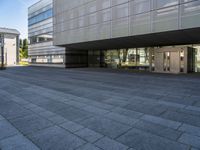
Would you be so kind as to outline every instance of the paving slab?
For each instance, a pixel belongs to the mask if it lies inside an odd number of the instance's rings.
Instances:
[[[134,73],[126,71],[94,68],[74,69],[70,69],[30,67],[11,67],[0,73],[0,93],[1,97],[0,104],[0,118],[1,126],[0,130],[1,142],[14,136],[18,135],[29,141],[28,138],[41,149],[62,149],[67,146],[74,150],[79,149],[101,149],[112,148],[119,144],[123,145],[131,150],[153,150],[160,149],[164,150],[187,149],[199,149],[198,145],[200,121],[200,98],[199,100],[200,78],[192,74],[182,75],[155,74],[147,73]],[[99,146],[93,145],[99,141]]]
[[[12,136],[8,138],[3,139],[5,140],[0,140],[0,149],[5,150],[39,150],[39,148],[29,140],[23,136],[19,134],[19,135]]]
[[[43,117],[48,119],[48,118],[58,115],[50,111],[42,111],[44,112],[39,112],[41,113],[37,114]]]
[[[39,130],[49,127],[53,125],[53,123],[52,123],[46,119],[43,118],[37,115],[33,115],[35,114],[31,115],[15,119],[10,122],[18,129],[18,130],[24,134],[28,134],[33,133]]]
[[[121,114],[125,116],[137,119],[144,115],[143,113],[129,110],[119,107],[115,108],[110,111],[120,114]]]
[[[185,124],[181,125],[181,127],[179,129],[179,131],[185,132],[190,134],[193,135],[200,136],[200,127],[198,127],[186,124]]]
[[[117,140],[118,141],[122,143],[138,150],[189,150],[190,147],[180,143],[163,138],[162,137],[151,134],[137,129],[133,129],[131,130],[125,134],[119,137]]]
[[[48,120],[57,125],[65,122],[68,121],[68,120],[63,117],[62,117],[58,115],[53,115],[55,116],[51,116],[47,118]]]
[[[73,150],[85,144],[86,142],[74,135],[61,128],[57,126],[52,126],[54,127],[47,128],[43,130],[41,130],[33,134],[29,135],[28,135],[31,140],[38,145],[40,149],[57,150],[62,150],[67,148],[67,150]]]
[[[101,149],[92,144],[88,143],[89,144],[84,145],[77,149],[75,150],[101,150]]]
[[[8,102],[0,105],[0,114],[3,116],[7,119],[14,119],[20,117],[21,117],[32,114],[32,112],[31,111],[24,108],[13,102]]]
[[[153,123],[162,125],[173,129],[177,129],[181,124],[182,123],[174,121],[167,119],[165,119],[160,117],[149,115],[145,115],[140,118],[143,120],[148,121]]]
[[[136,122],[133,126],[133,127],[141,130],[147,132],[163,137],[176,141],[181,135],[183,133],[180,131],[174,130],[176,129],[168,128],[168,127],[153,123],[146,121],[141,120],[141,121]]]
[[[3,116],[0,115],[0,121],[3,120],[4,120]]]
[[[0,120],[0,140],[1,140],[10,136],[15,135],[19,132],[6,120]]]
[[[131,128],[130,126],[126,125],[123,124],[106,118],[102,117],[95,117],[88,119],[81,122],[79,123],[86,127],[100,133],[102,133],[102,134],[112,138],[116,138],[117,137]]]
[[[167,111],[161,115],[161,117],[175,121],[181,122],[195,126],[196,126],[200,127],[200,117],[198,116],[193,115],[179,112],[171,111]]]
[[[104,135],[101,134],[87,128],[84,128],[74,133],[75,134],[82,138],[83,139],[91,143],[92,143],[103,137]]]
[[[116,120],[115,121],[131,126],[133,126],[138,120],[139,119],[130,118],[132,117],[127,117],[127,116],[112,112],[104,115],[107,119],[108,118],[112,120]]]
[[[84,127],[74,122],[70,121],[66,121],[65,123],[58,125],[61,127],[71,132],[75,132],[84,128]]]
[[[105,137],[101,139],[96,142],[95,145],[99,147],[104,150],[127,150],[128,148],[128,147],[118,142],[116,142],[116,141],[111,139],[107,137]]]
[[[81,108],[86,111],[95,115],[103,115],[109,113],[109,111],[104,109],[99,108],[94,106],[88,106]]]
[[[71,107],[67,108],[69,109],[62,109],[58,111],[56,111],[56,113],[65,118],[72,121],[80,121],[86,119],[93,116],[92,115],[91,113],[90,113],[77,108]]]
[[[159,104],[153,103],[142,103],[140,104],[130,104],[124,107],[125,108],[129,110],[137,111],[142,113],[154,115],[159,115],[166,111],[167,109],[168,111],[168,107],[164,106],[160,106]]]
[[[185,133],[179,138],[179,140],[178,141],[185,144],[188,144],[196,148],[200,148],[200,137],[199,136],[195,136]]]

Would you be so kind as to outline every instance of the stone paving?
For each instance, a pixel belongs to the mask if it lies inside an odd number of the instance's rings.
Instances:
[[[40,149],[45,150],[200,150],[200,76],[196,75],[174,75],[143,73],[132,73],[124,71],[114,71],[103,69],[68,69],[29,67],[14,67],[0,72],[0,149],[5,150],[36,150]]]

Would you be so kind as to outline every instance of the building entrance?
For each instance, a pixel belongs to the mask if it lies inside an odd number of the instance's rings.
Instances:
[[[162,47],[164,48],[160,48],[154,49],[155,58],[154,71],[154,72],[169,73],[183,73],[194,72],[194,66],[195,50],[194,48],[186,47]]]

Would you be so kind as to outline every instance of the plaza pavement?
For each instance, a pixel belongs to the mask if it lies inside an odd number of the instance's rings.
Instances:
[[[50,68],[28,67],[12,67],[4,71],[0,71],[0,149],[5,150],[36,150],[40,149],[45,150],[196,150],[200,149],[200,76],[196,75],[174,75],[143,73],[132,73],[124,71],[114,71],[103,69],[67,69]]]

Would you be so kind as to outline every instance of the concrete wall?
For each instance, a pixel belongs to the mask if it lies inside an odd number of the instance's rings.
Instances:
[[[54,12],[54,45],[64,45],[84,42],[101,40],[106,39],[110,39],[122,37],[133,36],[162,32],[180,30],[184,29],[200,27],[200,0],[73,0],[53,0]]]
[[[6,37],[4,40],[5,45],[4,45],[5,61],[7,65],[16,65],[17,63],[17,50],[16,37]]]

